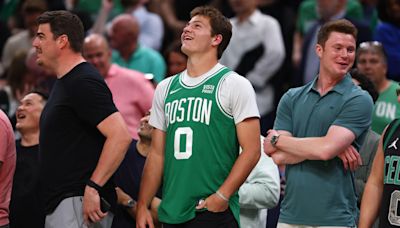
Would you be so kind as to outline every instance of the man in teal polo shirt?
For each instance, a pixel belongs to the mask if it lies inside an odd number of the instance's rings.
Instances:
[[[358,150],[370,125],[373,104],[370,96],[352,83],[351,76],[347,73],[353,64],[355,59],[356,39],[357,29],[348,21],[343,19],[329,22],[322,26],[318,34],[318,41],[316,47],[316,52],[320,60],[319,75],[311,82],[301,87],[289,90],[280,101],[274,126],[275,130],[270,130],[264,142],[265,152],[272,157],[277,164],[286,164],[286,183],[285,196],[281,206],[281,211],[278,228],[291,228],[303,226],[312,227],[328,226],[333,227],[355,227],[358,212],[353,173],[345,168],[349,167],[353,169],[360,162]]]
[[[112,54],[112,62],[124,67],[142,72],[146,74],[153,74],[154,80],[157,83],[164,79],[166,72],[166,64],[161,54],[152,49],[139,44],[138,39],[140,29],[139,24],[136,18],[129,14],[122,14],[113,19],[109,33],[111,46],[114,50]]]

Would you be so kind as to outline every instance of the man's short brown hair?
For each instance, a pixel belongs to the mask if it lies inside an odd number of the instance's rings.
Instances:
[[[328,39],[331,33],[334,32],[349,34],[353,36],[356,41],[357,39],[357,35],[358,31],[356,27],[349,21],[345,19],[340,19],[338,20],[330,21],[324,24],[320,29],[318,33],[317,39],[317,43],[323,47],[324,47],[325,43]]]
[[[214,36],[219,34],[222,35],[222,40],[219,46],[218,47],[218,53],[217,51],[218,60],[222,55],[229,43],[232,35],[232,26],[228,18],[225,17],[220,11],[213,7],[209,6],[201,6],[194,8],[191,12],[191,18],[198,15],[201,16],[207,17],[209,18],[212,31],[211,30],[211,35]]]

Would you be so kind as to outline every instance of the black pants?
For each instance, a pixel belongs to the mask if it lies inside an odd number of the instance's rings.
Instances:
[[[227,210],[223,212],[220,212],[216,213],[207,211],[199,212],[196,213],[196,217],[193,219],[187,222],[179,224],[163,224],[163,228],[237,228],[239,227],[235,218],[232,213],[230,209]]]

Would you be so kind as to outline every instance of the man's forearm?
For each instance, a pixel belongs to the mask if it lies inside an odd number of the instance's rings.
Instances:
[[[140,185],[140,189],[138,203],[140,205],[144,205],[149,208],[152,200],[161,184],[161,180],[163,173],[163,169],[164,161],[163,157],[158,154],[149,153],[149,154],[146,160],[145,166],[143,172],[142,180]]]
[[[329,160],[335,157],[340,153],[344,151],[347,147],[351,145],[352,140],[348,143],[344,142],[338,143],[333,142],[329,139],[325,137],[315,137],[299,138],[288,136],[282,135],[276,145],[277,149],[294,156],[306,160]]]
[[[383,189],[383,187],[376,185],[367,183],[364,194],[363,195],[361,206],[361,210],[359,222],[359,228],[371,228],[374,223],[378,215],[379,211],[380,205]]]
[[[296,164],[301,162],[305,160],[305,159],[295,155],[281,151],[274,152],[271,156],[275,164],[280,165],[292,164]]]
[[[227,178],[224,182],[220,187],[220,192],[224,194],[224,196],[228,197],[229,198],[233,193],[239,189],[239,188],[244,182],[250,173],[257,163],[259,159],[260,155],[259,151],[247,151],[243,150],[243,151],[239,156],[234,165],[230,173]]]
[[[101,186],[103,186],[113,174],[119,166],[123,159],[131,141],[131,137],[125,137],[116,135],[106,138],[100,158],[96,167],[91,177],[91,180]]]

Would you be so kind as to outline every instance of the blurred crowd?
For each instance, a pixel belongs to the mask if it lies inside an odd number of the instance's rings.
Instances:
[[[396,81],[400,80],[400,55],[398,51],[400,33],[399,29],[400,23],[399,2],[395,0],[308,0],[300,1],[254,0],[250,1],[238,0],[199,0],[195,1],[173,0],[60,0],[14,0],[0,2],[0,50],[1,54],[0,69],[0,106],[15,123],[15,112],[19,99],[34,88],[49,94],[54,80],[53,72],[47,72],[36,65],[31,42],[36,33],[36,17],[44,11],[66,9],[75,13],[82,19],[87,35],[97,33],[105,36],[112,53],[111,62],[142,73],[156,85],[164,78],[175,74],[185,69],[186,56],[180,51],[180,35],[189,18],[190,10],[197,6],[208,4],[215,6],[226,16],[232,19],[234,34],[228,49],[222,57],[221,62],[250,80],[257,93],[257,102],[261,116],[262,134],[272,127],[277,103],[284,92],[290,87],[302,85],[312,80],[317,72],[319,64],[314,49],[317,31],[324,22],[335,19],[344,18],[349,19],[359,30],[357,44],[367,41],[377,41],[383,45],[387,58],[387,77]]]
[[[36,62],[36,52],[32,45],[38,26],[35,19],[45,11],[56,10],[67,10],[76,13],[83,22],[86,35],[83,48],[83,55],[87,62],[95,66],[110,88],[116,106],[124,118],[133,139],[139,139],[138,131],[141,119],[150,109],[155,87],[165,78],[179,73],[186,69],[187,56],[181,52],[181,32],[190,18],[190,11],[197,6],[211,5],[217,8],[230,19],[233,27],[233,34],[229,45],[220,59],[220,63],[230,68],[248,79],[254,88],[260,116],[261,135],[265,135],[268,129],[273,128],[278,103],[282,95],[290,88],[303,85],[313,80],[317,74],[320,66],[318,57],[315,52],[318,31],[324,23],[332,20],[344,18],[352,22],[358,30],[356,62],[353,73],[365,75],[372,83],[375,104],[372,119],[372,130],[377,134],[381,134],[387,124],[400,116],[400,106],[395,95],[400,77],[400,0],[191,0],[11,0],[0,1],[0,107],[8,116],[15,131],[18,117],[18,106],[26,103],[24,97],[34,91],[40,101],[49,95],[56,78],[55,74],[39,66]],[[366,154],[365,169],[360,177],[360,186],[357,185],[357,192],[361,195],[370,170],[375,150]],[[278,211],[270,210],[269,227],[275,227]],[[281,198],[284,192],[284,168],[280,167],[281,187]]]

